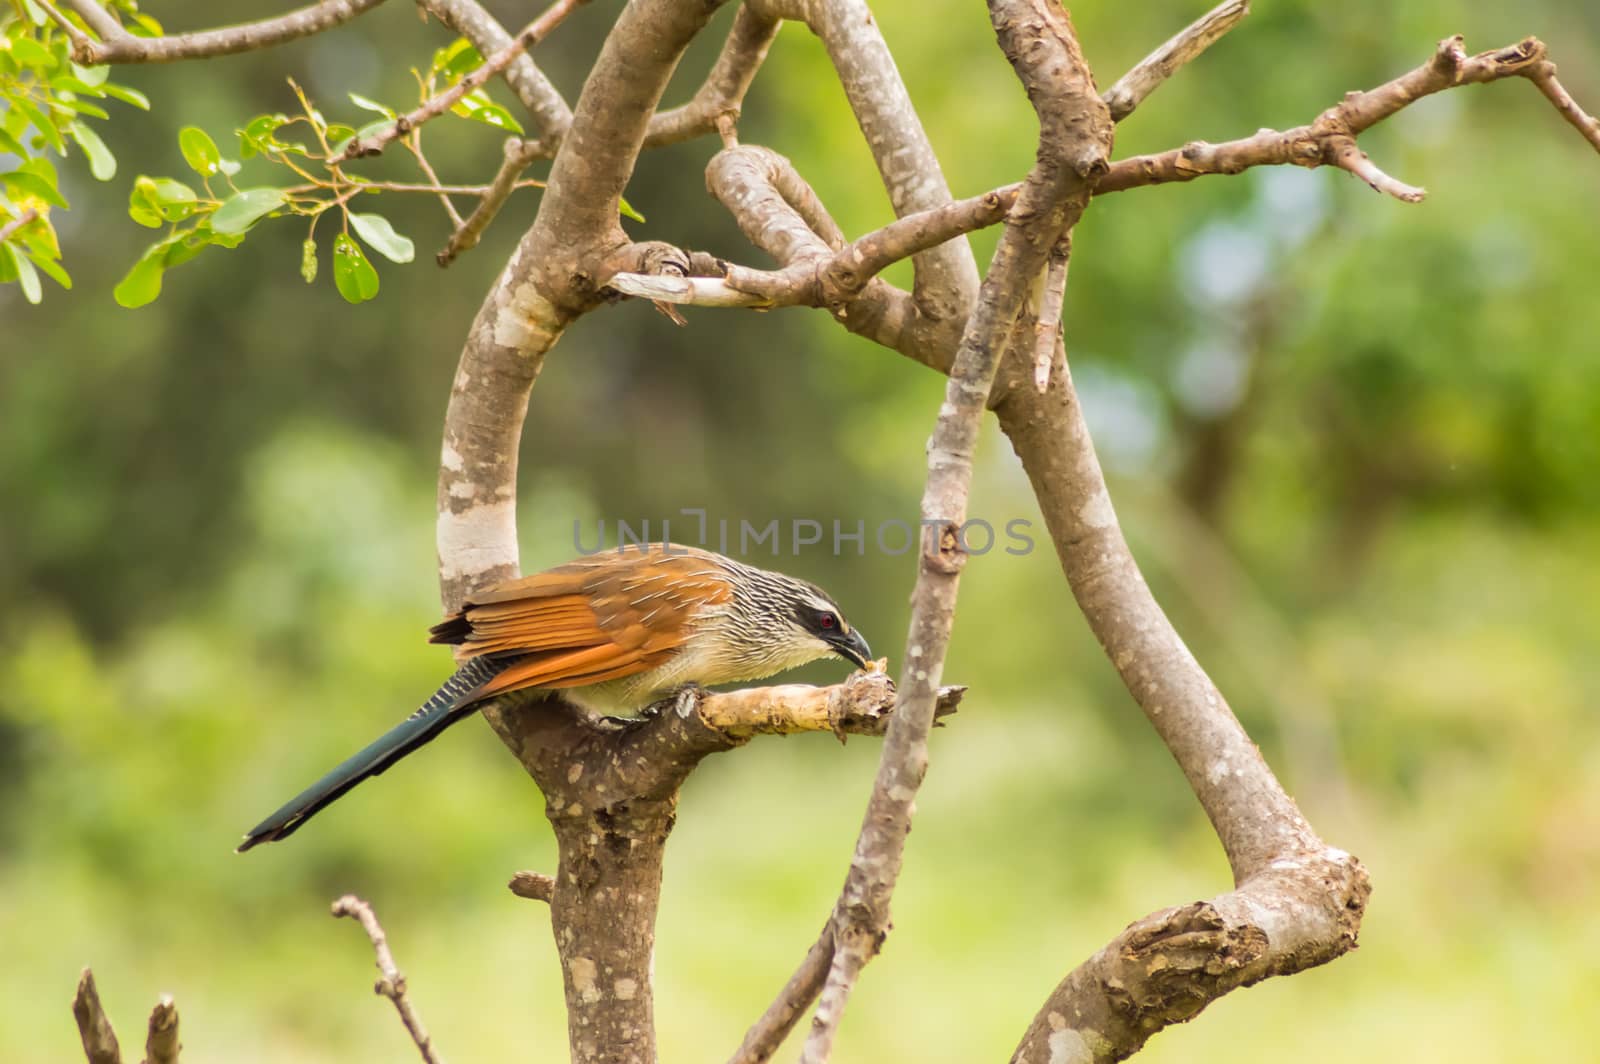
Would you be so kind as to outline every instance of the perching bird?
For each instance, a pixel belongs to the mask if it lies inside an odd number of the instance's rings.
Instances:
[[[595,714],[633,714],[683,687],[752,681],[835,653],[864,668],[872,656],[867,642],[847,623],[834,599],[811,583],[737,562],[711,552],[666,543],[609,550],[485,590],[430,630],[430,642],[458,645],[459,668],[417,712],[337,767],[252,829],[238,848],[240,853],[262,842],[283,839],[360,782],[383,771],[494,696],[523,689],[559,690],[566,699]]]

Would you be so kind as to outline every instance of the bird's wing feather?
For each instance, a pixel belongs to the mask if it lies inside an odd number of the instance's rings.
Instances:
[[[699,554],[666,554],[657,549],[647,553],[633,551],[598,555],[499,585],[480,594],[432,630],[432,641],[458,644],[465,657],[527,655],[484,687],[484,695],[532,687],[574,687],[632,675],[662,665],[688,636],[688,620],[703,608],[723,604],[730,596],[726,576]]]

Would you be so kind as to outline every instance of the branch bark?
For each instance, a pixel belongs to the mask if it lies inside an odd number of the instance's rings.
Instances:
[[[73,59],[83,65],[161,63],[253,51],[323,32],[349,21],[381,4],[384,0],[326,0],[277,17],[221,28],[145,39],[128,33],[96,0],[64,0],[102,40],[73,38]]]
[[[179,1017],[175,1004],[170,996],[164,994],[152,1011],[148,1021],[145,1064],[178,1064],[181,1047],[179,1036]]]
[[[722,50],[706,79],[688,103],[656,114],[651,118],[644,146],[650,148],[681,142],[716,130],[718,120],[727,117],[737,120],[745,97],[782,23],[745,4],[739,8]]]
[[[928,475],[921,508],[924,533],[897,709],[890,727],[852,862],[832,920],[833,955],[801,1057],[806,1064],[828,1061],[843,1011],[860,972],[881,947],[890,925],[889,905],[902,863],[915,795],[927,771],[927,738],[952,627],[961,570],[966,560],[958,531],[966,518],[973,452],[995,373],[1031,285],[1055,245],[1071,229],[1088,203],[1093,180],[1105,172],[1113,126],[1064,10],[1049,0],[990,0],[990,16],[1000,45],[1024,86],[1041,123],[1037,162],[1023,185],[964,332],[928,450]]]
[[[84,1053],[89,1064],[121,1064],[121,1050],[113,1028],[101,1004],[92,971],[86,967],[82,972],[71,1007],[79,1030]]]

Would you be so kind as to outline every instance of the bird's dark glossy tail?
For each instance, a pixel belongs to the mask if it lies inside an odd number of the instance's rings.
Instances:
[[[379,774],[441,733],[445,728],[474,712],[480,688],[515,660],[482,658],[469,659],[416,712],[362,750],[352,756],[257,825],[244,838],[236,852],[243,852],[263,842],[285,839],[312,817],[365,779]]]

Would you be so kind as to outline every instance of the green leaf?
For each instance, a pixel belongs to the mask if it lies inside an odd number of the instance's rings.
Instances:
[[[147,97],[141,92],[133,88],[107,82],[103,87],[105,94],[142,110],[150,111],[150,103]]]
[[[622,216],[642,223],[646,221],[645,217],[640,213],[627,201],[625,197],[619,197],[619,212]]]
[[[68,206],[67,201],[59,193],[52,182],[27,169],[19,169],[12,172],[0,175],[0,185],[5,188],[7,196],[14,201],[25,200],[37,200],[50,205],[64,208]]]
[[[125,28],[134,36],[147,37],[161,37],[164,33],[162,25],[153,17],[142,12],[134,12],[125,24]]]
[[[42,287],[38,274],[30,260],[10,244],[0,245],[0,250],[9,258],[23,293],[28,302],[36,305],[40,303],[42,298]]]
[[[170,239],[163,260],[164,266],[169,269],[182,265],[199,255],[212,242],[212,234],[205,230],[195,229],[187,232],[177,239]]]
[[[220,234],[242,234],[256,221],[282,205],[285,200],[284,190],[264,187],[243,190],[222,203],[211,217],[211,229]]]
[[[435,52],[430,73],[444,75],[452,85],[467,73],[481,65],[483,60],[480,54],[467,38],[461,37]]]
[[[9,50],[11,57],[18,63],[24,66],[42,69],[53,69],[57,66],[55,57],[40,43],[27,36],[21,36],[11,40]]]
[[[10,103],[27,118],[42,139],[60,154],[65,154],[65,143],[54,122],[49,119],[44,112],[27,99],[20,97],[13,97]]]
[[[395,231],[386,217],[375,213],[359,214],[351,213],[349,217],[350,223],[362,239],[390,261],[401,264],[412,262],[415,255],[414,242]]]
[[[93,176],[100,181],[108,181],[115,175],[117,165],[114,157],[98,135],[81,121],[74,121],[67,129],[88,158]]]
[[[130,194],[129,215],[136,223],[151,228],[160,228],[164,223],[181,221],[194,213],[198,206],[196,193],[186,184],[167,178],[152,178],[141,175],[135,182]]]
[[[70,290],[72,286],[70,277],[57,261],[46,255],[30,249],[25,249],[24,254],[41,270],[49,276],[64,289]]]
[[[104,87],[105,91],[112,92],[112,87],[105,84],[110,72],[110,65],[99,65],[87,67],[72,63],[71,68],[75,76],[85,84],[99,88]],[[147,101],[144,109],[148,109]],[[125,90],[132,93],[134,90]]]
[[[28,153],[18,140],[8,132],[0,127],[0,151],[21,157],[25,157]]]
[[[169,242],[164,241],[150,246],[117,285],[113,292],[114,299],[121,306],[132,309],[146,305],[155,300],[160,294],[167,250]]]
[[[318,271],[317,245],[313,238],[307,238],[302,245],[301,275],[308,284],[314,282]]]
[[[363,109],[383,115],[390,119],[397,118],[395,111],[383,104],[351,91],[348,96],[355,105]]]
[[[49,80],[51,89],[58,93],[70,92],[99,98],[105,96],[105,91],[99,86],[90,84],[72,74],[59,74]]]
[[[497,128],[520,134],[525,131],[509,111],[492,101],[484,90],[480,88],[466,95],[451,108],[452,113]]]
[[[80,114],[101,119],[109,119],[109,114],[103,108],[85,101],[63,96],[58,96],[50,101],[50,106],[58,112]]]
[[[374,298],[379,289],[379,278],[375,269],[366,258],[358,244],[346,234],[340,234],[335,240],[333,250],[333,270],[336,287],[343,298],[354,305]]]
[[[180,150],[185,160],[192,169],[203,176],[209,177],[218,173],[220,169],[221,155],[214,141],[205,131],[195,126],[185,126],[180,130],[178,138]]]

